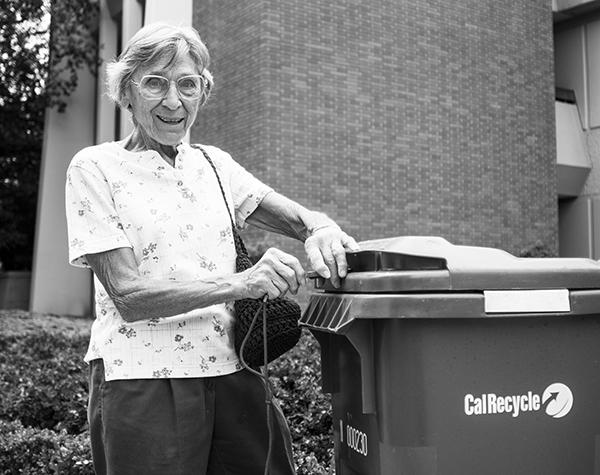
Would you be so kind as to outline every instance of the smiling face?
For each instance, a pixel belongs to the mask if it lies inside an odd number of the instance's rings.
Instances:
[[[194,122],[199,108],[200,99],[186,99],[179,96],[175,82],[183,76],[197,75],[201,73],[193,59],[187,55],[172,62],[165,59],[147,67],[140,67],[133,76],[126,96],[131,108],[135,126],[148,148],[155,149],[165,146],[174,147],[180,143],[188,130]],[[137,85],[144,75],[157,75],[165,77],[171,81],[167,95],[161,99],[146,99],[141,95]]]

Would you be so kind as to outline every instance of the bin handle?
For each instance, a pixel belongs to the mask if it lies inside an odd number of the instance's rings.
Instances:
[[[346,257],[348,268],[348,273],[357,272],[400,271],[415,270],[447,270],[447,261],[443,258],[411,254],[381,251],[367,250],[354,252],[346,252]],[[316,279],[320,277],[316,271],[312,270],[306,274],[309,279]]]
[[[365,414],[375,414],[376,410],[374,362],[373,345],[373,336],[372,321],[364,319],[358,319],[344,332],[344,336],[348,339],[358,352],[360,358],[361,372],[361,382],[362,412]]]

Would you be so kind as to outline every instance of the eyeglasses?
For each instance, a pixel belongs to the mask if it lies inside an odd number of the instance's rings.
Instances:
[[[137,87],[142,97],[146,99],[153,100],[163,99],[168,93],[172,81],[162,76],[154,75],[144,75],[139,82],[132,81]],[[175,82],[177,91],[181,99],[197,99],[208,92],[209,85],[208,81],[203,75],[189,75],[178,78]]]

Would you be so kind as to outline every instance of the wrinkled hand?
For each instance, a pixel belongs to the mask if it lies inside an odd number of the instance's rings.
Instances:
[[[305,249],[311,268],[324,278],[330,279],[335,288],[340,287],[340,279],[346,277],[348,268],[346,260],[346,251],[355,252],[361,250],[355,240],[344,232],[337,225],[331,225],[317,229],[312,233],[310,237],[305,240]]]
[[[242,280],[243,290],[243,298],[261,298],[267,295],[269,299],[274,299],[284,295],[288,291],[295,294],[299,291],[300,286],[306,282],[306,274],[301,264],[297,258],[278,249],[274,248],[270,248],[254,266],[238,274]]]

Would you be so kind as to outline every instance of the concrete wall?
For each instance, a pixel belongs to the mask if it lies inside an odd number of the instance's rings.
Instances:
[[[562,256],[571,256],[600,258],[600,180],[600,55],[600,2],[583,2],[595,9],[579,14],[575,8],[564,13],[567,19],[556,24],[555,31],[555,52],[556,86],[573,90],[576,98],[581,130],[584,137],[585,152],[591,166],[591,170],[578,197],[562,200],[560,204],[560,252]]]
[[[588,153],[589,153],[589,157],[592,163],[592,168],[585,185],[582,194],[584,196],[600,196],[600,128],[595,128],[593,129],[587,130],[585,134]]]
[[[90,297],[92,285],[90,271],[71,267],[68,263],[68,243],[65,212],[64,193],[66,171],[72,157],[79,150],[94,143],[95,79],[89,73],[81,72],[79,76],[78,87],[67,100],[67,112],[60,113],[53,109],[46,112],[43,150],[38,199],[38,205],[30,306],[31,311],[78,315],[91,315]]]
[[[359,239],[399,235],[435,234],[458,244],[490,245],[514,252],[538,240],[557,250],[557,226],[553,56],[551,4],[544,0],[442,2],[353,1],[225,0],[195,3],[194,22],[212,52],[216,91],[192,132],[192,140],[221,146],[272,186],[304,204],[326,211]],[[251,241],[300,248],[285,241],[251,232]]]

